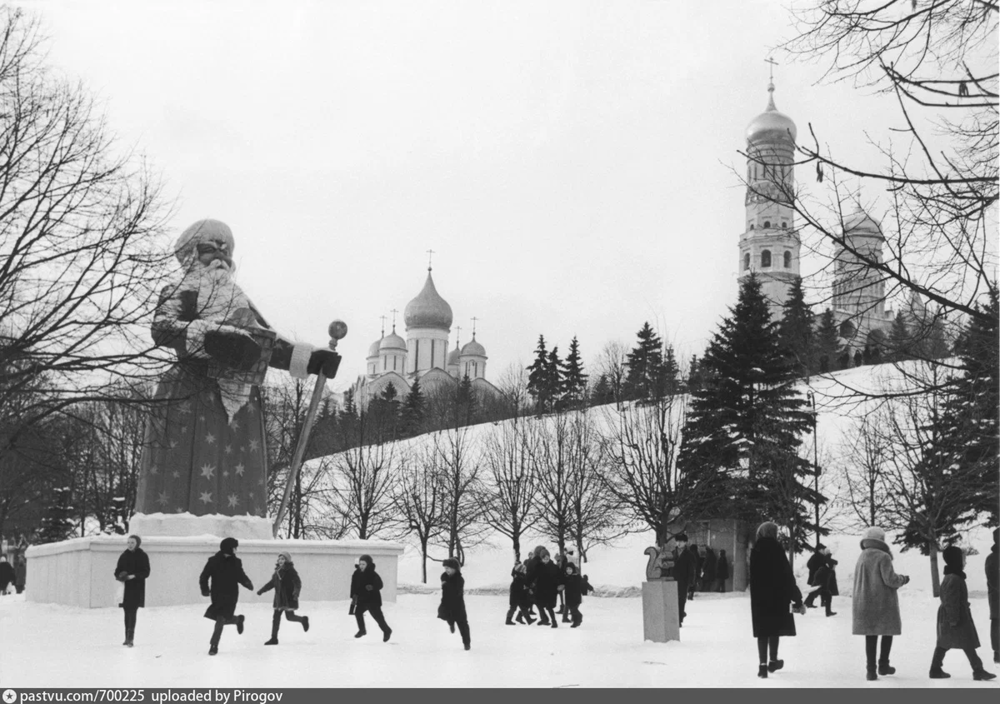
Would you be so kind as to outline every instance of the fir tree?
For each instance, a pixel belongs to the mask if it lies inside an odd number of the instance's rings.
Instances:
[[[527,385],[527,391],[536,402],[536,409],[539,414],[544,413],[548,408],[551,402],[548,366],[548,355],[545,344],[544,336],[540,334],[535,354],[535,358],[533,362],[528,368],[529,375]]]
[[[582,361],[580,355],[578,339],[575,335],[570,344],[569,352],[562,365],[562,376],[565,396],[570,405],[575,405],[582,400],[586,392],[588,375],[584,374]]]
[[[546,360],[545,371],[545,380],[547,395],[553,408],[558,404],[560,405],[565,391],[565,387],[562,368],[562,363],[559,357],[558,350],[558,345],[550,351]]]
[[[614,393],[606,374],[601,374],[598,378],[591,391],[590,395],[592,406],[605,405],[614,402]]]
[[[989,515],[989,525],[996,526],[998,521],[997,497],[1000,492],[997,469],[1000,458],[1000,335],[998,320],[998,300],[994,290],[985,305],[978,308],[987,315],[972,319],[956,344],[956,351],[962,362],[962,375],[950,381],[947,390],[948,394],[934,422],[936,426],[929,435],[935,440],[923,456],[922,472],[938,475],[935,479],[947,487],[961,486],[964,501],[947,502],[953,512],[951,529],[956,532],[982,515]],[[919,531],[907,531],[903,536],[908,545],[923,547]]]
[[[814,315],[810,307],[805,303],[801,277],[796,277],[790,287],[788,300],[783,304],[783,314],[778,326],[779,342],[784,352],[791,358],[799,376],[805,377],[819,370],[814,358],[815,348],[813,339]]]
[[[678,392],[679,388],[678,380],[680,375],[680,370],[676,360],[674,349],[672,345],[667,345],[664,350],[663,361],[660,377],[663,394],[674,394]]]
[[[782,351],[758,277],[752,274],[742,282],[738,302],[714,335],[700,363],[706,377],[704,387],[691,392],[691,402],[678,463],[679,470],[699,484],[715,485],[717,501],[703,507],[703,516],[729,516],[751,521],[772,519],[792,529],[801,540],[806,530],[815,530],[809,523],[805,503],[821,500],[810,487],[811,466],[797,454],[802,435],[810,431],[813,424],[804,399],[795,387],[796,368]]]
[[[662,341],[647,321],[637,334],[638,342],[636,346],[627,356],[628,371],[624,386],[624,395],[627,400],[658,398],[663,395],[664,378]]]
[[[74,526],[71,516],[73,511],[72,500],[72,493],[69,487],[55,487],[51,492],[47,509],[41,520],[41,529],[38,542],[45,543],[57,542],[69,538]]]
[[[419,434],[421,430],[426,410],[426,402],[418,379],[414,379],[410,390],[405,400],[401,411],[402,433],[408,436]]]
[[[815,344],[813,356],[816,364],[816,368],[819,373],[826,373],[835,371],[838,367],[838,362],[843,352],[840,341],[839,334],[833,310],[828,307],[822,314],[814,336]]]
[[[461,426],[472,424],[474,418],[477,410],[475,392],[470,378],[466,373],[460,382],[455,395],[455,405],[459,421]]]

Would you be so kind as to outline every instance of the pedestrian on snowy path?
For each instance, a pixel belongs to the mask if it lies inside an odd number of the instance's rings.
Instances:
[[[837,594],[835,567],[838,563],[831,555],[827,548],[824,562],[815,573],[813,583],[818,589],[810,594],[812,595],[818,592],[827,617],[837,615],[832,610],[832,597]]]
[[[517,623],[531,625],[534,621],[529,613],[530,605],[526,580],[526,572],[523,563],[516,563],[511,571],[512,580],[509,592],[509,609],[506,616],[505,625],[515,625],[513,618],[517,611]]]
[[[885,531],[877,527],[870,527],[865,532],[861,542],[862,552],[855,567],[852,601],[853,634],[866,636],[866,679],[870,681],[877,680],[879,675],[893,675],[896,669],[888,663],[894,636],[901,635],[901,621],[897,589],[910,582],[908,576],[896,574],[893,568],[891,551],[885,541]],[[879,636],[881,636],[881,646],[876,670],[876,652]]]
[[[282,552],[278,555],[274,572],[270,580],[257,593],[261,595],[270,590],[274,590],[272,626],[271,638],[264,645],[277,645],[281,618],[283,613],[288,621],[297,622],[301,624],[304,631],[309,631],[309,616],[299,616],[294,613],[299,607],[299,597],[301,590],[301,581],[288,552]]]
[[[115,568],[115,578],[124,584],[123,600],[119,605],[124,611],[125,640],[123,644],[128,647],[133,647],[137,616],[137,610],[144,607],[145,581],[150,573],[150,564],[147,554],[140,548],[141,538],[135,534],[128,537],[126,550],[120,555]]]
[[[707,592],[713,590],[716,576],[717,561],[717,557],[714,549],[710,547],[706,547],[703,565],[700,590]]]
[[[244,572],[241,561],[235,554],[239,544],[237,539],[230,537],[221,540],[219,552],[209,558],[200,576],[199,582],[203,596],[211,598],[211,603],[203,616],[214,621],[215,625],[210,642],[209,655],[216,655],[224,626],[229,625],[236,625],[238,634],[243,635],[245,616],[235,614],[239,593],[238,588],[239,584],[252,592],[253,584]]]
[[[807,582],[807,586],[816,587],[816,574],[825,563],[829,552],[823,544],[819,543],[816,548],[814,553],[807,562],[808,575]],[[804,601],[807,608],[815,608],[814,602],[817,596],[821,595],[822,590],[818,588],[810,592],[806,597]]]
[[[998,529],[993,530],[993,545],[990,552],[985,561],[985,566],[990,617],[991,644],[995,663],[1000,663],[1000,612],[1000,585],[998,585],[998,577],[1000,577],[1000,566],[998,566]]]
[[[686,602],[688,597],[690,582],[693,576],[694,571],[693,556],[687,548],[687,534],[681,533],[675,536],[675,560],[672,573],[677,584],[679,617],[679,625],[683,627],[683,622],[686,615]]]
[[[716,592],[725,593],[726,583],[729,577],[729,563],[724,549],[720,549],[716,564]]]
[[[9,587],[15,583],[15,572],[13,567],[7,560],[7,556],[0,554],[0,595],[7,595]]]
[[[931,679],[943,679],[951,677],[942,668],[945,655],[950,648],[958,648],[964,651],[973,669],[973,680],[982,681],[995,679],[996,675],[985,670],[982,661],[976,651],[980,644],[968,601],[968,590],[966,584],[966,576],[963,570],[965,563],[965,555],[961,549],[956,546],[949,546],[941,553],[945,564],[944,572],[945,576],[940,587],[940,604],[937,615],[937,639],[929,674]]]
[[[755,543],[750,558],[750,582],[753,634],[757,640],[759,662],[758,677],[767,678],[769,673],[782,669],[784,662],[777,657],[780,636],[796,636],[793,612],[805,613],[802,597],[784,550],[778,540],[778,526],[772,522],[764,522],[757,530]]]
[[[562,576],[557,566],[553,563],[547,550],[543,549],[539,561],[534,571],[535,579],[532,587],[540,615],[539,626],[545,626],[558,627],[558,621],[555,614],[555,610],[558,594],[562,585]]]
[[[381,609],[382,605],[382,600],[380,592],[383,586],[381,578],[375,571],[375,564],[370,555],[362,555],[358,561],[358,576],[356,585],[352,584],[352,598],[356,597],[355,615],[358,627],[355,638],[360,638],[366,635],[364,612],[368,611],[377,623],[383,634],[383,642],[387,642],[390,638],[392,630],[386,622]]]
[[[471,649],[471,639],[464,597],[464,579],[461,573],[458,561],[453,558],[447,558],[442,563],[444,570],[441,576],[442,598],[438,610],[438,618],[446,621],[453,634],[457,625],[462,638],[464,647],[467,651]]]
[[[565,567],[565,575],[564,580],[565,586],[564,591],[567,609],[571,616],[572,623],[571,628],[576,628],[580,626],[582,622],[582,615],[580,608],[582,602],[584,587],[582,579],[578,572],[576,565],[572,563],[567,563]]]

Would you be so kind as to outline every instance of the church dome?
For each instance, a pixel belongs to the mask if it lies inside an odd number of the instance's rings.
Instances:
[[[453,320],[451,307],[438,293],[434,285],[430,271],[429,271],[423,290],[412,300],[407,305],[404,312],[404,319],[407,329],[416,328],[429,328],[449,330]]]
[[[461,348],[461,356],[480,356],[485,357],[486,353],[484,347],[474,339]]]
[[[857,235],[862,235],[876,236],[882,238],[882,234],[878,223],[859,206],[854,213],[845,218],[843,225],[844,234]]]
[[[446,366],[457,366],[459,363],[460,352],[457,347],[447,354]]]
[[[370,346],[367,357],[377,357],[379,352],[380,346],[382,339],[374,341]]]
[[[379,346],[379,350],[391,350],[393,349],[405,351],[407,349],[405,340],[394,332],[392,332],[381,340]]]
[[[774,85],[769,83],[768,89],[770,96],[766,110],[754,118],[747,127],[746,136],[748,142],[784,140],[789,140],[794,143],[797,136],[797,129],[793,120],[776,109],[773,97]]]

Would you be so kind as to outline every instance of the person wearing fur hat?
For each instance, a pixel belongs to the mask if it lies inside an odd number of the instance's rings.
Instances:
[[[998,563],[998,528],[993,530],[993,544],[990,552],[985,561],[985,567],[990,617],[991,644],[993,652],[994,663],[1000,663],[1000,612],[1000,586],[998,586],[998,578],[1000,571]]]
[[[124,611],[125,640],[123,645],[133,648],[137,614],[137,610],[144,607],[145,581],[150,573],[150,563],[147,555],[141,548],[141,538],[137,535],[129,535],[126,549],[120,556],[116,564],[115,573],[116,579],[124,584],[124,593],[123,600],[119,605]]]
[[[720,549],[716,563],[716,578],[715,591],[724,593],[726,584],[729,577],[729,562],[724,549]]]
[[[767,679],[767,675],[783,668],[784,662],[778,656],[779,640],[781,636],[796,636],[793,610],[804,613],[802,597],[784,550],[778,540],[778,526],[772,522],[765,522],[759,526],[750,559],[750,582],[753,634],[757,641],[759,661],[758,677]]]
[[[979,681],[993,680],[996,675],[985,670],[983,664],[976,651],[980,644],[968,601],[968,590],[966,584],[966,576],[963,570],[965,563],[965,555],[961,549],[953,545],[941,552],[945,565],[944,572],[945,576],[940,587],[940,604],[937,615],[937,640],[929,673],[930,679],[945,679],[951,676],[942,669],[944,656],[950,648],[958,648],[964,651],[973,670],[973,679]]]
[[[361,638],[367,634],[364,616],[365,611],[370,613],[383,633],[383,642],[389,641],[392,631],[386,622],[381,609],[382,605],[381,590],[384,584],[375,570],[375,564],[370,555],[361,555],[358,561],[357,584],[352,584],[352,589],[356,591],[352,598],[356,598],[355,617],[359,629],[354,638]]]
[[[866,636],[866,680],[877,680],[879,675],[893,675],[896,669],[888,663],[894,636],[901,635],[901,620],[897,590],[909,582],[909,576],[895,574],[892,563],[892,554],[885,540],[885,532],[879,527],[870,527],[865,532],[861,542],[862,551],[856,564],[852,599],[852,634]],[[880,635],[881,643],[878,662],[876,667],[876,651]]]
[[[237,539],[230,537],[221,540],[219,552],[209,558],[200,576],[199,582],[202,595],[211,598],[211,602],[203,617],[214,621],[215,625],[210,642],[209,655],[216,655],[224,626],[235,625],[239,634],[244,632],[244,615],[234,615],[238,601],[240,585],[249,590],[253,591],[253,584],[244,572],[241,561],[235,554],[239,544]]]
[[[516,625],[513,620],[515,612],[517,612],[517,622],[521,624],[531,625],[534,621],[528,612],[530,605],[528,599],[525,567],[523,563],[515,563],[511,573],[512,579],[509,591],[509,609],[506,616],[505,625]]]
[[[301,623],[304,631],[309,631],[309,616],[299,616],[294,613],[299,607],[299,596],[301,589],[301,581],[288,552],[281,552],[278,556],[274,572],[270,580],[257,592],[259,596],[272,589],[274,590],[272,626],[271,638],[264,645],[277,645],[282,612],[288,621]]]
[[[464,581],[458,561],[453,558],[446,558],[442,563],[444,570],[441,576],[442,596],[438,611],[438,618],[447,621],[453,634],[457,625],[465,650],[471,650],[471,639],[464,597]]]
[[[557,566],[551,559],[548,551],[544,550],[540,556],[540,560],[534,571],[534,581],[532,587],[535,597],[535,602],[539,609],[540,619],[537,625],[558,628],[558,620],[555,613],[555,609],[557,601],[557,596],[562,587],[562,576]]]
[[[579,607],[581,606],[583,597],[584,587],[582,579],[574,563],[566,563],[564,570],[565,574],[564,579],[565,586],[564,591],[567,609],[571,616],[572,623],[571,628],[576,628],[580,626],[582,622],[582,614]]]
[[[234,279],[233,257],[235,242],[231,229],[219,220],[207,219],[194,223],[181,234],[173,250],[182,268],[180,282],[162,288],[151,328],[154,345],[174,350],[178,360],[163,376],[155,393],[140,464],[136,498],[137,514],[188,512],[195,515],[209,514],[266,516],[266,493],[262,490],[267,474],[267,457],[260,385],[268,368],[285,370],[299,380],[322,371],[328,379],[335,375],[340,359],[336,352],[286,340],[275,333]]]

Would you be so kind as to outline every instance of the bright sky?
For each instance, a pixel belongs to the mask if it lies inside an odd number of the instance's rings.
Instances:
[[[127,2],[63,0],[33,4],[51,41],[50,61],[98,95],[121,142],[147,155],[175,202],[174,235],[199,218],[212,217],[228,223],[235,233],[238,280],[271,323],[288,336],[325,345],[328,321],[342,317],[351,330],[339,347],[344,359],[335,388],[344,389],[363,369],[368,346],[380,336],[380,317],[397,308],[398,333],[405,335],[401,312],[423,286],[430,248],[438,292],[451,304],[463,344],[471,338],[471,317],[478,317],[478,338],[489,354],[487,377],[495,382],[509,364],[529,364],[540,333],[564,355],[574,334],[589,365],[612,339],[631,344],[646,319],[685,357],[699,352],[736,296],[737,246],[743,223],[742,158],[747,123],[767,106],[768,50],[794,34],[784,3],[776,0],[496,2]],[[817,86],[822,68],[777,56],[775,103],[807,134],[810,121],[824,142],[848,159],[872,153],[865,136],[882,141],[899,121],[892,102],[842,84]]]

